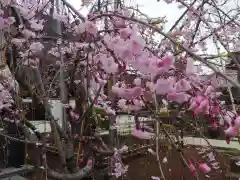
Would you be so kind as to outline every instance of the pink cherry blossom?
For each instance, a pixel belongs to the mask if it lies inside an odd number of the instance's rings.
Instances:
[[[128,100],[133,99],[140,96],[141,94],[142,96],[142,88],[140,87],[128,88],[124,88],[112,87],[112,92],[116,93],[117,95],[118,93],[118,96]]]
[[[150,133],[146,131],[138,130],[135,128],[134,128],[131,133],[132,135],[133,136],[140,139],[151,139],[152,138],[154,134]]]
[[[188,101],[189,100],[191,96],[183,92],[175,93],[175,92],[173,93],[168,93],[167,95],[167,99],[171,101],[174,101],[180,104],[181,104]]]
[[[134,83],[136,86],[140,86],[141,84],[141,79],[140,78],[136,78],[135,80],[134,78]]]
[[[213,121],[211,125],[213,130],[216,130],[218,126],[217,125],[216,121],[214,121],[214,123]]]
[[[173,64],[173,57],[169,56],[165,56],[167,57],[162,58],[164,59],[158,60],[157,65],[158,69],[159,67],[159,72],[160,72],[164,71],[162,72],[169,70],[170,68]]]
[[[229,137],[233,137],[237,136],[238,132],[236,128],[237,127],[231,126],[230,126],[224,131],[227,136]]]
[[[155,85],[155,88],[156,94],[163,95],[168,94],[166,93],[174,92],[174,86],[175,80],[171,78],[167,79],[158,79]]]
[[[211,169],[206,163],[200,163],[199,166],[200,171],[204,173],[208,173],[212,170]]]
[[[125,40],[129,39],[132,33],[132,29],[130,28],[126,28],[122,29],[119,31],[120,35],[121,38]]]
[[[209,101],[208,99],[201,96],[197,96],[197,97],[192,99],[191,102],[191,106],[190,104],[189,110],[194,110],[194,113],[196,116],[200,113],[209,114],[210,104],[209,106]]]
[[[191,171],[196,178],[197,174],[196,169],[191,160],[189,160],[189,166],[191,170]]]
[[[182,79],[178,81],[174,86],[176,90],[176,92],[183,92],[191,90],[192,88],[190,84],[190,82],[185,79]]]
[[[236,128],[239,129],[240,127],[240,117],[237,117],[234,122]]]
[[[129,48],[131,51],[132,52],[135,54],[140,54],[143,50],[145,45],[145,41],[139,36],[135,35],[133,37],[132,35],[130,39],[126,41],[127,45],[126,49],[127,48]]]

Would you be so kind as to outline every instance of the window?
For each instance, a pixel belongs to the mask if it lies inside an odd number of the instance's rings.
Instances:
[[[26,112],[26,116],[27,120],[32,121],[30,120],[36,121],[45,120],[45,110],[42,104],[37,104],[39,105],[34,104],[31,99],[24,99],[24,109]]]

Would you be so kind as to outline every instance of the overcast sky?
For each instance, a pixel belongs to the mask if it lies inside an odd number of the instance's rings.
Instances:
[[[144,13],[153,18],[158,17],[162,17],[166,16],[168,21],[168,22],[166,25],[166,30],[170,28],[176,20],[180,17],[183,10],[179,10],[179,8],[175,5],[177,4],[167,4],[163,1],[157,2],[157,0],[128,0],[127,6],[136,5],[138,5],[139,10]],[[82,2],[81,0],[68,0],[76,9],[80,9],[82,10],[80,12],[84,15],[86,15],[88,11],[86,7],[82,8],[81,6]]]

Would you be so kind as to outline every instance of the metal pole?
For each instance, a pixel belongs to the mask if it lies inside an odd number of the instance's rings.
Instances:
[[[65,81],[64,62],[63,44],[62,33],[62,27],[60,22],[58,22],[57,25],[58,30],[60,37],[58,42],[58,46],[60,54],[60,77],[60,99],[62,107],[61,109],[61,113],[62,129],[64,133],[70,136],[71,136],[71,129],[68,125],[68,118],[66,109],[65,105],[68,104],[68,90]],[[64,151],[66,159],[69,159],[73,157],[74,155],[74,149],[73,142],[72,142],[68,140],[68,141],[63,142]],[[62,14],[61,9],[63,9],[64,3],[60,0],[55,0],[57,13]]]
[[[67,117],[66,108],[63,106],[68,103],[67,92],[66,83],[65,85],[64,77],[65,79],[64,74],[64,68],[63,55],[62,48],[61,44],[59,44],[60,56],[61,54],[60,59],[61,63],[60,68],[60,100],[62,104],[63,105],[61,110],[62,116],[62,127],[64,132],[66,133],[67,131]]]
[[[68,103],[68,99],[67,94],[68,96],[67,90],[66,83],[65,85],[64,68],[63,52],[62,48],[63,44],[62,39],[62,31],[61,24],[59,21],[57,24],[57,32],[59,32],[60,36],[60,38],[58,42],[58,47],[60,54],[60,100],[63,105],[61,111],[62,116],[61,117],[62,124],[62,128],[65,133],[67,132],[67,117],[66,108],[63,106]],[[61,4],[60,0],[56,0],[56,10],[59,15],[61,12],[62,2]]]
[[[116,116],[114,116],[112,115],[109,120],[109,139],[111,148],[112,148],[116,147],[117,143],[116,137],[117,135],[117,131],[115,125]],[[111,82],[113,86],[116,82],[116,78],[114,74],[113,74],[111,78],[112,78]],[[117,1],[119,0],[114,0],[113,3],[114,6],[113,9],[114,7],[113,11],[116,11],[117,9]],[[112,106],[115,106],[115,99],[116,101],[115,95],[112,99]],[[107,27],[107,24],[106,25]]]

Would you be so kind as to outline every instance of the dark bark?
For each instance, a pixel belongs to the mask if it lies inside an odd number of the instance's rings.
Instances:
[[[58,149],[62,165],[66,167],[66,158],[63,151],[62,143],[60,137],[65,139],[65,141],[69,141],[69,137],[61,131],[61,128],[59,127],[51,113],[51,107],[48,101],[48,97],[47,97],[45,92],[44,87],[39,70],[28,67],[22,66],[17,65],[18,52],[16,47],[13,45],[12,47],[8,47],[6,54],[7,64],[11,72],[14,76],[18,83],[20,87],[26,89],[33,99],[37,100],[37,103],[43,104],[45,111],[47,115],[47,119],[51,121],[50,122],[51,127],[54,137],[55,143],[58,147]],[[70,173],[66,174],[60,173],[50,169],[48,169],[48,176],[57,179],[81,179],[86,176],[89,175],[93,167],[93,162],[92,164],[88,164],[82,169],[78,169],[76,173]],[[75,87],[79,91],[75,94],[77,98],[76,101],[76,108],[80,115],[84,114],[83,113],[83,107],[85,102],[86,96],[86,92],[81,88]],[[86,120],[85,127],[89,127],[89,124],[91,124],[90,129],[87,128],[87,134],[92,134],[92,125],[94,125],[94,119],[85,116]],[[17,17],[17,21],[14,25],[17,27],[22,23],[21,18],[15,9],[16,8],[12,8],[13,15]],[[18,32],[15,37],[21,36],[22,35]],[[29,127],[34,128],[28,123]]]
[[[58,180],[78,180],[82,179],[87,176],[91,173],[93,169],[93,165],[91,164],[92,165],[88,165],[83,168],[76,173],[70,174],[65,174],[54,171],[49,169],[48,172],[48,176],[51,178]]]

